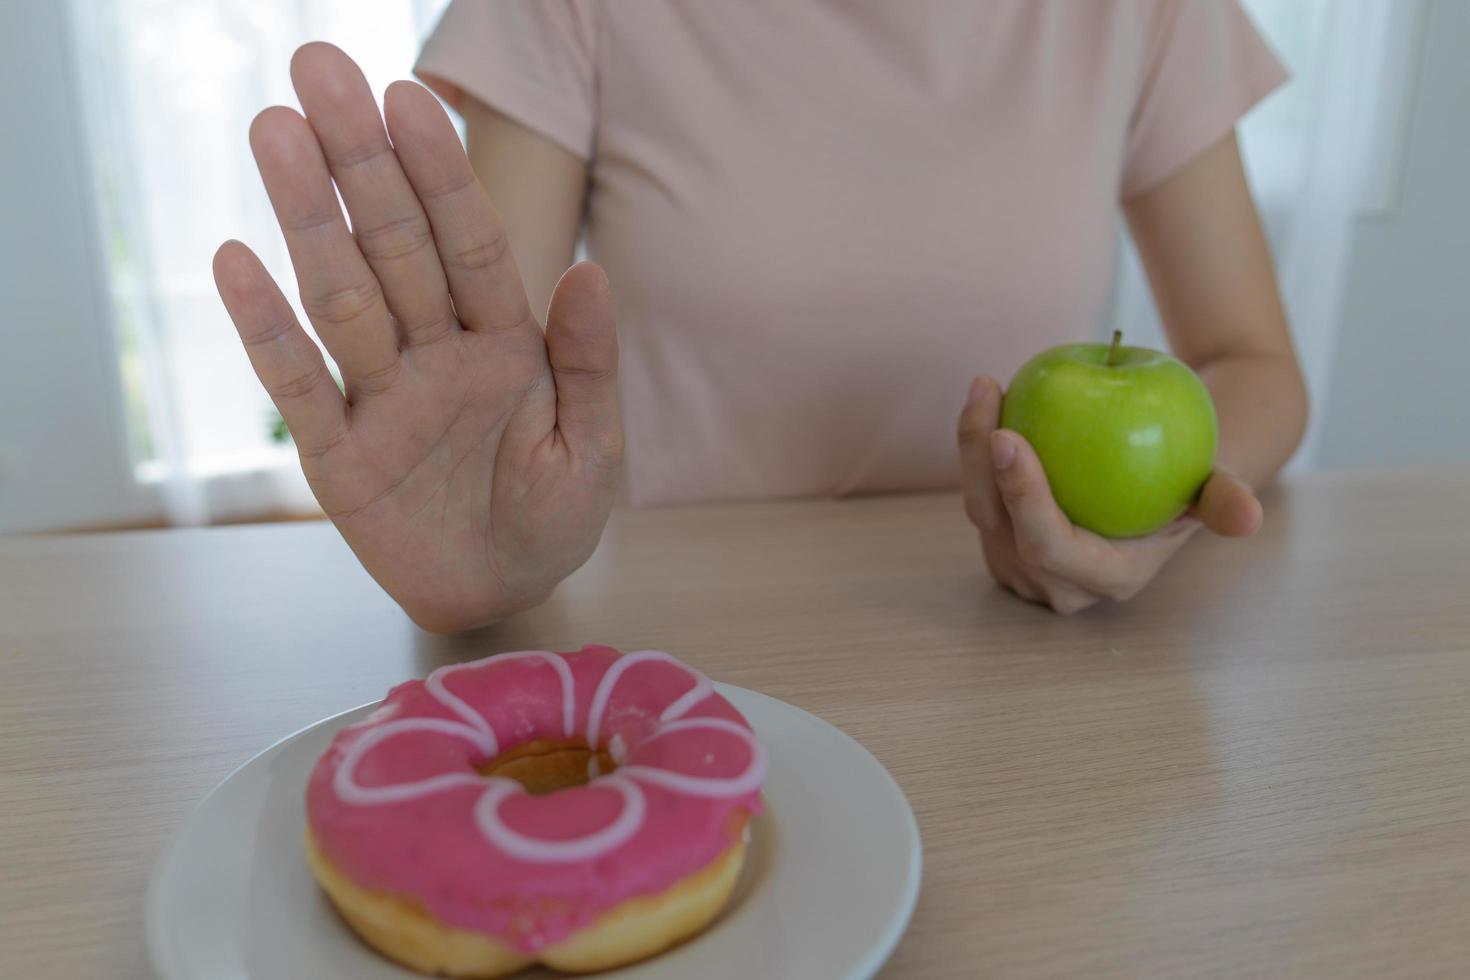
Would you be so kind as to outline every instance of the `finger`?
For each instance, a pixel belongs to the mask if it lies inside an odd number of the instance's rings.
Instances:
[[[1207,528],[1217,534],[1229,537],[1244,537],[1254,535],[1259,529],[1263,519],[1262,506],[1250,486],[1232,473],[1217,468],[1205,484],[1196,507],[1197,514]]]
[[[272,107],[259,114],[251,125],[250,143],[297,273],[303,306],[317,332],[342,371],[349,398],[379,392],[392,384],[399,367],[398,343],[379,284],[349,233],[315,134],[302,116],[287,107]]]
[[[1009,532],[1009,522],[995,482],[990,453],[990,435],[998,427],[1002,396],[999,383],[983,375],[972,382],[966,404],[960,416],[958,427],[958,439],[962,486],[967,517],[984,533],[995,535]]]
[[[429,222],[390,145],[372,91],[358,66],[339,48],[324,42],[313,42],[298,49],[290,64],[293,84],[348,211],[357,245],[381,284],[389,309],[398,322],[406,346],[439,340],[457,328],[445,276],[438,259]]]
[[[469,329],[487,332],[540,330],[528,302],[503,225],[475,175],[446,112],[428,90],[412,82],[402,81],[393,83],[385,93],[384,110],[388,131],[400,162],[429,219],[459,321]]]
[[[1039,605],[1047,605],[1047,600],[1043,592],[1034,584],[1024,577],[1018,576],[1014,578],[1003,580],[997,580],[1004,588],[1026,602]]]
[[[1073,587],[1058,587],[1046,591],[1043,602],[1053,611],[1062,616],[1067,617],[1075,615],[1093,606],[1099,601],[1099,597]]]
[[[987,572],[997,585],[1029,601],[1040,601],[1040,591],[1022,570],[1014,551],[1010,534],[1002,535],[991,535],[980,531],[979,538]]]
[[[1005,528],[996,532],[980,531],[978,536],[987,570],[997,585],[1029,603],[1049,605],[1045,583],[1039,579],[1044,573],[1027,573],[1015,551],[1015,536],[1008,519],[1003,517]]]
[[[1028,603],[1045,607],[1063,616],[1071,616],[1095,605],[1102,598],[1053,576],[1042,574],[1036,578],[1022,570],[1013,562],[1007,564],[1004,559],[993,562],[988,551],[987,560],[992,576],[998,585]]]
[[[557,392],[557,427],[573,451],[608,466],[618,466],[622,457],[622,431],[617,383],[618,349],[609,290],[605,273],[596,265],[585,261],[574,266],[563,275],[552,294],[545,339]]]
[[[988,572],[996,584],[1029,602],[1044,602],[1042,590],[1020,569],[1019,564],[1010,548],[993,539],[987,540],[982,534],[982,546]]]
[[[1074,586],[1063,579],[1040,570],[1029,572],[1023,568],[1014,550],[1014,535],[1009,529],[1005,535],[980,535],[987,568],[994,580],[1002,587],[1028,602],[1045,606],[1063,615],[1071,615],[1096,603],[1100,597]]]
[[[991,451],[997,486],[1014,530],[1017,554],[1025,565],[1066,580],[1094,594],[1110,595],[1126,587],[1130,577],[1119,552],[1105,539],[1074,527],[1053,498],[1041,462],[1028,442],[1017,433],[998,429],[991,437]]]
[[[223,244],[214,256],[213,271],[219,293],[243,343],[255,373],[280,412],[303,456],[320,455],[343,440],[347,432],[347,406],[318,348],[301,327],[284,295],[254,253],[236,240]]]

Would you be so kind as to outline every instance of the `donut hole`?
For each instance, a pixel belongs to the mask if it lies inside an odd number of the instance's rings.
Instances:
[[[586,785],[594,775],[605,775],[615,770],[617,765],[606,750],[592,751],[584,740],[566,742],[536,741],[515,747],[477,766],[476,770],[483,776],[514,779],[533,795],[543,795],[569,788]],[[590,763],[595,758],[595,769]]]

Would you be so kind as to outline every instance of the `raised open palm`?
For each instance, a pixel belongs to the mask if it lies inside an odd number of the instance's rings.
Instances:
[[[617,349],[606,279],[598,267],[585,263],[568,270],[553,295],[545,333],[530,307],[503,230],[442,108],[425,88],[401,81],[387,89],[382,117],[359,68],[335,46],[311,43],[293,58],[292,78],[306,116],[281,106],[263,111],[251,126],[251,144],[300,284],[303,307],[344,377],[345,398],[280,291],[255,255],[240,242],[226,242],[214,256],[215,281],[258,375],[293,433],[311,490],[367,569],[419,624],[436,631],[469,628],[533,605],[591,555],[614,497],[623,448],[616,385]],[[349,230],[333,189],[334,182],[352,220]]]

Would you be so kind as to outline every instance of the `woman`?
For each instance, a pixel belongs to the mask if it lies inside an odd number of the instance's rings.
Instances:
[[[431,94],[405,81],[386,91],[383,120],[356,65],[330,45],[306,45],[291,66],[304,114],[267,108],[251,127],[252,146],[298,273],[304,308],[344,375],[345,398],[257,259],[237,242],[216,254],[216,280],[258,373],[293,431],[312,490],[372,574],[426,629],[465,629],[534,605],[592,552],[619,487],[626,444],[626,494],[633,503],[961,486],[991,574],[1018,595],[1064,612],[1135,594],[1201,525],[1223,535],[1253,534],[1262,516],[1252,489],[1271,478],[1298,444],[1307,404],[1260,225],[1243,176],[1232,126],[1283,74],[1233,0],[996,1],[984,4],[782,2],[460,0],[448,9],[417,70],[466,117],[469,157]],[[997,430],[1001,384],[1030,353],[1097,334],[1109,297],[1120,207],[1146,266],[1173,349],[1205,378],[1220,419],[1219,463],[1192,514],[1149,538],[1109,542],[1071,525],[1054,503],[1034,451],[1015,433]],[[568,266],[582,232],[596,265]],[[615,337],[609,279],[616,288],[621,333]]]

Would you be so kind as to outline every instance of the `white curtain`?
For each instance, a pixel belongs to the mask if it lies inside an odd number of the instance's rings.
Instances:
[[[290,447],[281,441],[273,410],[256,381],[214,289],[209,259],[221,241],[237,236],[257,251],[295,304],[297,295],[289,261],[248,148],[247,131],[254,114],[269,104],[297,105],[288,77],[289,56],[300,43],[321,38],[341,45],[360,63],[379,97],[388,83],[408,75],[419,45],[445,0],[74,0],[71,12],[108,257],[133,455],[140,478],[158,483],[171,523],[194,524],[263,512],[308,511],[315,509]]]
[[[1312,425],[1291,467],[1310,469],[1315,459],[1318,424],[1328,409],[1329,382],[1355,221],[1361,209],[1372,140],[1384,129],[1379,96],[1385,87],[1392,0],[1243,0],[1292,73],[1292,79],[1247,116],[1240,128],[1243,157],[1274,251],[1281,288],[1312,399]],[[1167,345],[1137,256],[1126,236],[1116,293],[1114,323],[1139,345],[1161,347]]]

